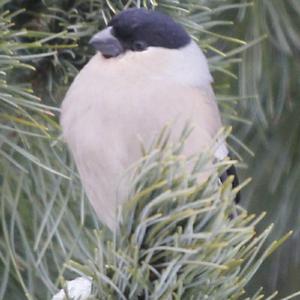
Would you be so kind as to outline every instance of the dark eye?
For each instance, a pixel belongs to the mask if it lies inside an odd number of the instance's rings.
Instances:
[[[138,40],[139,41],[134,41],[132,45],[132,50],[135,51],[142,51],[146,49],[147,47],[147,46],[146,42]]]

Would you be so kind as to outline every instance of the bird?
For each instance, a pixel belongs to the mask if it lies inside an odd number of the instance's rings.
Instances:
[[[194,128],[184,148],[184,155],[194,154],[209,149],[222,125],[220,114],[212,87],[213,79],[210,73],[207,60],[202,50],[181,25],[168,15],[158,11],[141,8],[131,8],[123,11],[113,17],[104,29],[92,36],[89,43],[97,52],[79,72],[70,86],[62,102],[60,120],[63,136],[73,156],[86,194],[100,220],[113,231],[118,227],[117,209],[125,200],[126,185],[120,187],[120,181],[126,170],[141,157],[140,146],[140,138],[144,142],[148,142],[159,133],[166,124],[173,123],[172,138],[178,137],[187,121],[192,122]],[[213,154],[220,161],[229,155],[226,141],[222,141]],[[229,174],[235,175],[234,186],[239,185],[235,169],[233,165],[220,177],[223,182]]]

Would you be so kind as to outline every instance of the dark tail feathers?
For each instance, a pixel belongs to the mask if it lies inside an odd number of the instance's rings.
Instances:
[[[239,179],[237,174],[236,169],[234,165],[231,165],[220,177],[221,181],[223,184],[228,177],[228,176],[233,175],[234,179],[233,180],[233,188],[237,187],[239,184]],[[240,192],[238,192],[235,198],[235,203],[239,204],[241,197]]]

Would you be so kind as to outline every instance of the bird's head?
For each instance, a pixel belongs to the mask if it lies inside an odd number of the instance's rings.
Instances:
[[[170,17],[159,12],[142,9],[133,8],[124,11],[117,15],[109,22],[108,27],[94,35],[90,40],[90,44],[106,58],[111,58],[116,57],[129,51],[138,52],[144,51],[151,47],[159,47],[169,49],[179,49],[190,43],[191,39],[181,25],[177,23]]]

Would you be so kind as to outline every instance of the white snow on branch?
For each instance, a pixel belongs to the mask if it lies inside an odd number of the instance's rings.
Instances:
[[[52,300],[63,300],[67,299],[66,297],[65,290],[67,291],[68,299],[77,300],[84,300],[88,298],[91,294],[92,285],[92,281],[91,278],[85,277],[79,277],[75,279],[70,281],[66,281],[66,288],[61,290],[56,294],[52,297]]]

